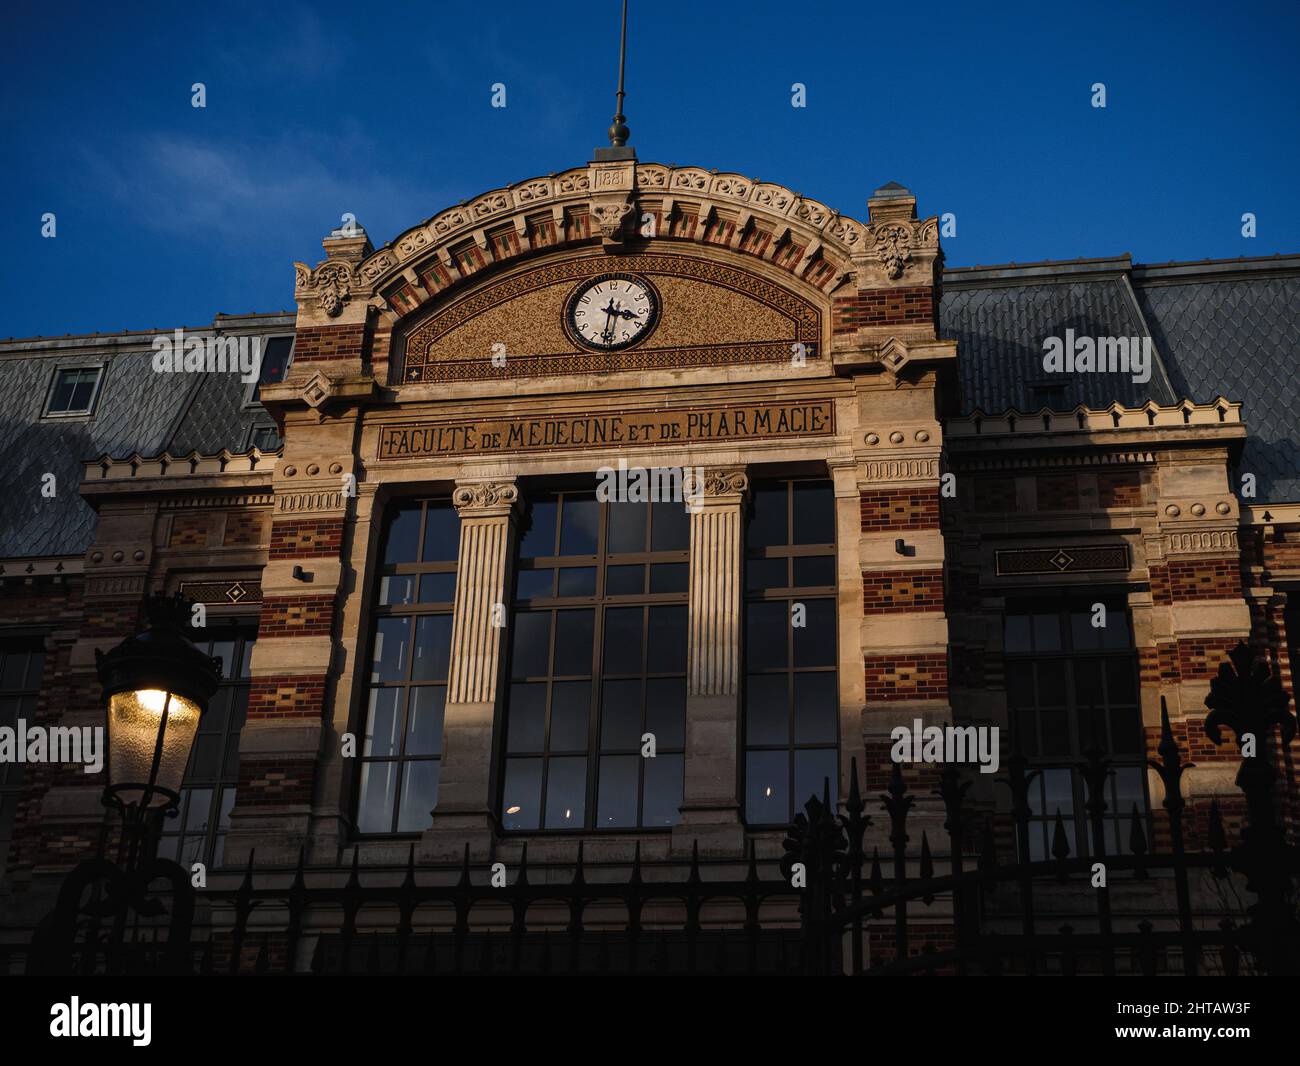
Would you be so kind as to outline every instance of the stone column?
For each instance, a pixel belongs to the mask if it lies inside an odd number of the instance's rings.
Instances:
[[[680,822],[672,831],[672,850],[686,854],[697,840],[701,854],[730,857],[744,854],[744,832],[739,813],[738,781],[743,569],[743,514],[749,482],[744,467],[704,471],[702,478],[692,475],[686,479],[690,513],[690,566],[688,612],[688,677],[684,787]]]
[[[442,762],[437,800],[431,827],[425,832],[419,850],[421,860],[434,862],[460,860],[467,842],[474,860],[488,858],[494,833],[495,813],[494,736],[502,718],[504,641],[508,632],[509,612],[507,600],[511,583],[519,492],[513,477],[459,481],[452,497],[461,519],[451,652],[445,713]]]

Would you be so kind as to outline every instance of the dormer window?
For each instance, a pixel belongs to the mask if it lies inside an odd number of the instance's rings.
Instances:
[[[45,413],[51,416],[88,415],[93,411],[103,376],[103,366],[72,368],[60,368],[56,370]]]

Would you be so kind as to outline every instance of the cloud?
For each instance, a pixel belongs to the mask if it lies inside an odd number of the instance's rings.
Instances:
[[[302,248],[304,239],[314,242],[337,224],[345,211],[353,213],[377,245],[411,224],[461,197],[390,178],[375,162],[382,158],[375,146],[358,133],[345,133],[327,141],[315,135],[287,134],[274,138],[207,139],[156,133],[115,147],[112,157],[99,150],[87,149],[84,180],[98,198],[107,198],[119,217],[129,225],[175,237],[248,245],[276,239],[281,247]]]

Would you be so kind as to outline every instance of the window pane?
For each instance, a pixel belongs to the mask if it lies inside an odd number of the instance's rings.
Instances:
[[[554,595],[554,578],[555,572],[552,568],[541,570],[520,570],[518,574],[516,595],[520,599],[548,598]]]
[[[1013,614],[1004,616],[1004,650],[1008,652],[1027,652],[1032,650],[1031,625],[1030,617],[1026,615]]]
[[[406,676],[411,622],[410,618],[382,618],[377,620],[371,671],[371,682],[392,682],[404,680]]]
[[[746,820],[750,825],[785,824],[790,820],[789,793],[789,753],[785,751],[748,752],[746,759]]]
[[[441,761],[434,759],[421,759],[405,762],[403,772],[402,789],[397,828],[397,832],[411,832],[421,830],[430,824],[432,811],[435,806]]]
[[[187,831],[204,832],[208,829],[213,793],[213,789],[188,789],[187,794],[187,807],[184,827]]]
[[[1137,692],[1135,674],[1131,660],[1127,658],[1106,659],[1105,666],[1107,699],[1110,704],[1133,704],[1137,702]]]
[[[520,552],[521,558],[549,557],[555,555],[556,523],[559,501],[552,499],[535,500],[531,505],[529,523],[521,542]]]
[[[832,484],[827,481],[796,481],[793,486],[793,517],[794,533],[793,544],[827,544],[835,542],[835,510]]]
[[[811,796],[823,797],[828,780],[830,801],[833,806],[838,800],[838,776],[837,753],[831,749],[811,749],[795,751],[795,784],[794,801],[795,813],[802,811]]]
[[[689,547],[689,515],[686,510],[684,503],[671,501],[653,503],[651,551],[687,551]]]
[[[426,512],[423,557],[425,562],[440,561],[453,561],[457,559],[459,540],[459,517],[454,507],[449,503],[428,503]]]
[[[1039,715],[1043,755],[1070,755],[1067,714],[1064,708],[1057,710],[1040,710]]]
[[[1081,708],[1089,708],[1102,704],[1101,662],[1097,660],[1079,659],[1072,664],[1075,684],[1075,703]]]
[[[259,384],[274,384],[283,381],[288,366],[294,338],[281,336],[268,338],[263,342],[262,355],[259,371]]]
[[[545,677],[548,671],[551,613],[547,611],[533,612],[517,612],[513,620],[514,630],[512,649],[512,678]]]
[[[1060,650],[1061,646],[1060,633],[1060,618],[1055,614],[1037,614],[1033,616],[1034,642],[1035,650],[1042,651],[1049,651]]]
[[[1046,661],[1039,664],[1037,668],[1038,687],[1037,692],[1037,701],[1039,706],[1063,707],[1066,703],[1065,692],[1065,664],[1060,661]]]
[[[446,614],[418,617],[416,621],[415,658],[411,679],[418,681],[445,680],[448,674],[452,625],[452,615]]]
[[[757,590],[788,587],[789,577],[788,571],[789,560],[785,558],[773,559],[749,559],[746,563],[746,587],[751,590]]]
[[[644,760],[645,775],[642,824],[647,827],[673,826],[679,822],[683,791],[683,756],[676,754],[660,754],[656,758]]]
[[[596,591],[596,567],[571,567],[559,569],[558,596],[579,596],[583,597],[594,596]]]
[[[663,673],[684,672],[686,668],[687,644],[687,608],[683,606],[651,606],[649,610],[649,625],[647,639],[647,671],[651,673]]]
[[[638,595],[644,593],[645,569],[644,565],[620,565],[608,567],[606,571],[606,595]]]
[[[572,682],[557,682],[553,684],[551,695],[551,717],[549,747],[550,752],[565,751],[586,751],[588,746],[588,736],[591,713],[591,683],[587,681]]]
[[[837,739],[837,691],[836,674],[829,672],[799,673],[794,675],[794,699],[795,743],[835,743]]]
[[[834,556],[810,556],[808,557],[796,557],[793,561],[795,586],[810,587],[832,586],[836,584]]]
[[[789,678],[787,674],[749,674],[746,690],[745,725],[745,741],[747,745],[787,745],[790,740]]]
[[[756,485],[752,494],[752,507],[747,529],[747,543],[750,549],[788,544],[788,488],[785,483]]]
[[[397,754],[400,734],[400,701],[405,689],[397,688],[371,689],[366,733],[364,738],[362,755],[367,756],[392,756]]]
[[[554,670],[553,676],[592,675],[592,663],[594,612],[589,610],[556,611],[555,622],[556,628]]]
[[[647,513],[645,504],[621,502],[612,502],[607,506],[608,522],[608,536],[607,551],[612,554],[642,552],[646,550],[646,521]]]
[[[601,828],[628,827],[637,825],[637,800],[639,765],[642,760],[639,755],[602,756],[599,763],[597,814],[597,826]]]
[[[650,593],[671,593],[687,591],[689,569],[687,563],[669,563],[651,565]]]
[[[512,753],[542,752],[544,743],[544,736],[547,686],[544,681],[525,684],[515,683],[510,686],[508,713],[508,731],[507,748]]]
[[[1035,701],[1034,690],[1034,666],[1029,662],[1007,662],[1006,667],[1006,676],[1009,705],[1014,708],[1028,708],[1033,706]]]
[[[795,667],[835,666],[836,648],[836,636],[834,610],[834,600],[809,600],[803,601],[806,608],[805,626],[793,628],[794,646],[794,663]]]
[[[415,562],[418,557],[418,543],[421,509],[420,504],[409,504],[396,509],[389,523],[385,550],[383,561],[385,565],[391,565]]]
[[[440,685],[416,687],[411,690],[407,732],[404,754],[408,756],[440,755],[443,730],[446,688]]]
[[[1110,709],[1110,741],[1112,754],[1140,754],[1142,750],[1142,736],[1138,709],[1134,707],[1118,707]]]
[[[380,605],[405,605],[414,602],[415,582],[414,577],[407,575],[399,576],[385,576],[381,578],[379,601]]]
[[[1083,610],[1076,610],[1071,612],[1070,617],[1071,635],[1073,649],[1082,651],[1099,649],[1102,644],[1102,629],[1094,628],[1092,624],[1092,612]]]
[[[455,572],[425,574],[420,577],[419,590],[419,600],[423,603],[452,603],[455,595],[456,576]]]
[[[359,805],[357,823],[359,831],[363,833],[387,833],[392,831],[393,810],[396,792],[396,762],[363,762]]]
[[[545,827],[549,829],[581,828],[585,823],[585,803],[587,758],[562,757],[549,759],[546,799]]]
[[[1132,644],[1129,627],[1129,619],[1126,611],[1113,609],[1108,611],[1107,620],[1107,625],[1102,631],[1102,645],[1107,648],[1130,648]]]
[[[599,516],[599,504],[593,497],[564,496],[561,515],[560,555],[592,555],[596,553]]]
[[[646,689],[646,731],[653,733],[656,739],[656,745],[659,749],[681,747],[684,742],[684,730],[686,687],[685,678],[660,678],[647,680]]]
[[[604,681],[602,692],[600,747],[602,751],[633,749],[639,749],[641,733],[641,680],[636,680]]]
[[[189,773],[196,779],[204,781],[213,781],[219,776],[224,744],[224,737],[213,734],[199,734],[194,742]]]
[[[747,605],[747,627],[746,632],[747,662],[750,669],[783,668],[788,664],[788,637],[789,631],[788,604],[782,601],[752,602]]]
[[[604,613],[604,673],[609,674],[626,674],[639,673],[641,669],[643,640],[642,641],[643,608],[639,607],[607,608]]]
[[[73,388],[75,383],[74,375],[67,371],[58,371],[56,375],[56,379],[49,406],[49,412],[60,413],[68,411]]]
[[[506,829],[537,829],[540,825],[540,803],[542,772],[542,759],[509,759],[507,763],[503,796],[503,823]]]

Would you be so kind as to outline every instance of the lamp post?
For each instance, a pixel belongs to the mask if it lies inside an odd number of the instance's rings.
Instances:
[[[169,912],[171,921],[156,964],[170,972],[187,972],[190,929],[195,895],[186,869],[155,854],[163,821],[178,810],[181,785],[201,719],[221,679],[222,662],[204,654],[184,635],[192,605],[179,596],[147,598],[144,605],[149,626],[105,653],[95,652],[106,712],[109,781],[104,790],[103,803],[122,814],[122,836],[116,863],[100,856],[79,863],[62,883],[54,911],[40,924],[33,941],[28,973],[94,972],[101,947],[107,972],[115,972],[132,964],[123,948],[130,913],[152,917]],[[151,887],[158,879],[170,883],[170,910]],[[77,940],[83,932],[85,945],[78,959]]]
[[[222,661],[203,654],[184,634],[192,605],[179,596],[151,598],[144,602],[149,627],[105,653],[96,651],[96,663],[106,705],[109,779],[103,797],[105,805],[118,810],[123,818],[123,853],[120,860],[130,867],[153,855],[164,818],[177,812],[182,781],[201,718],[221,679]]]

